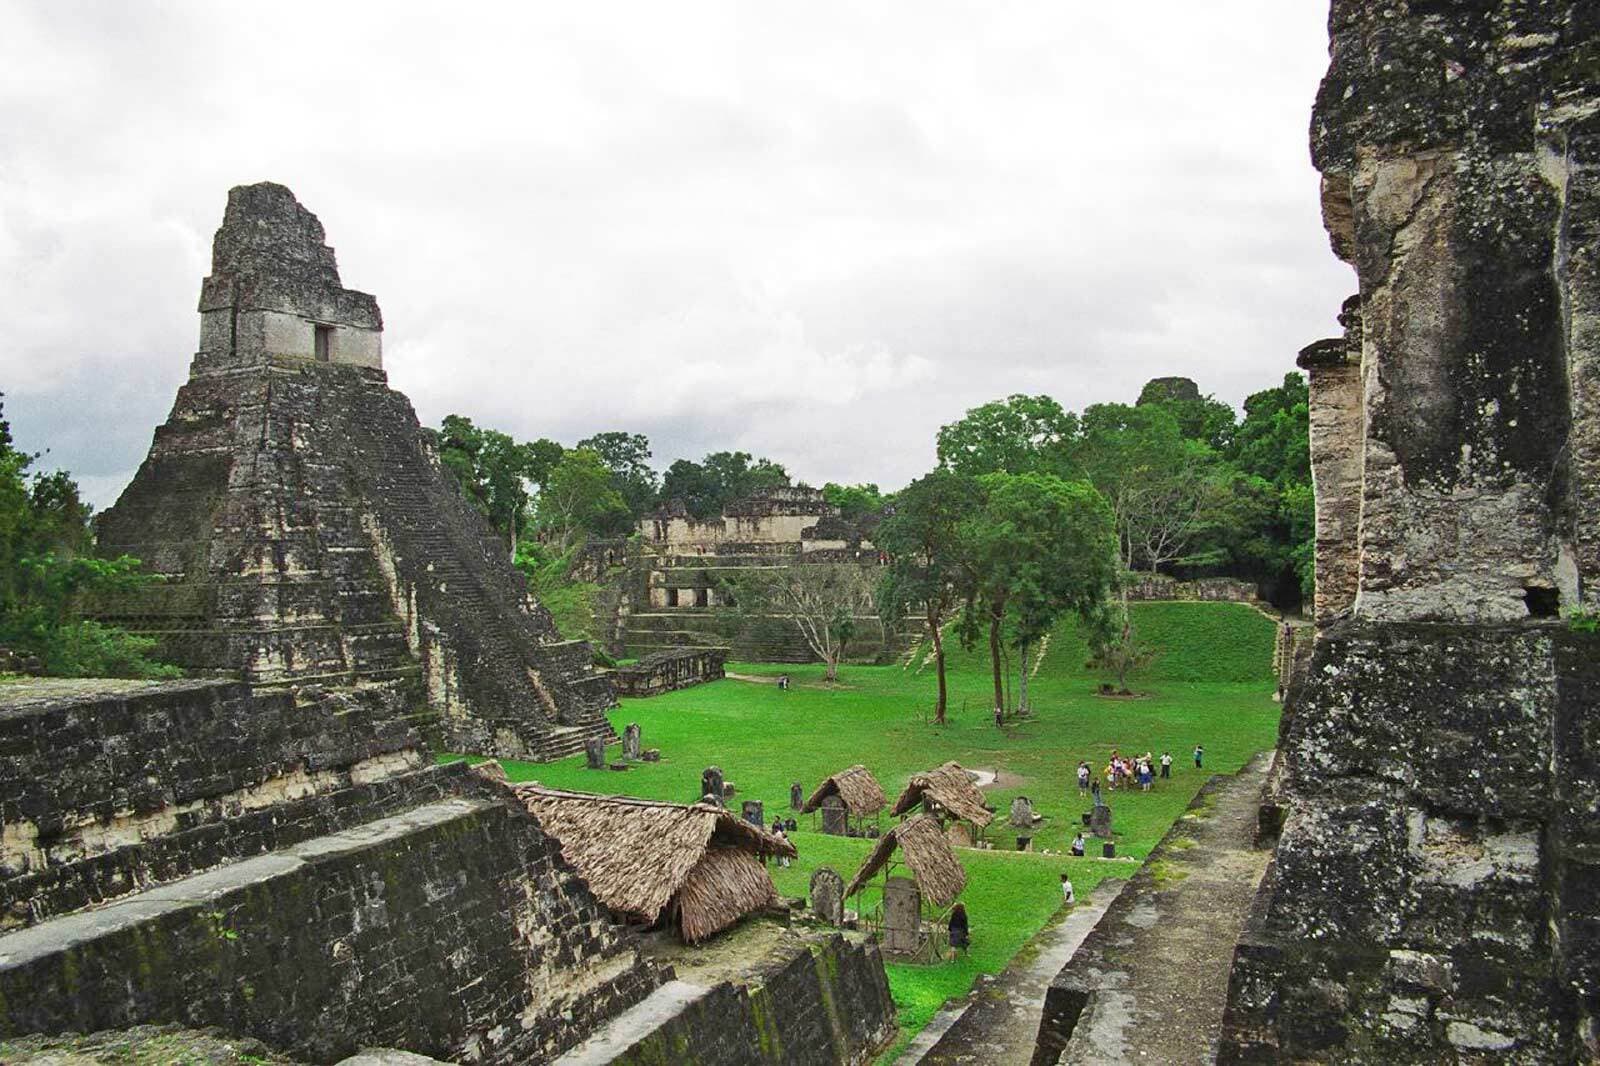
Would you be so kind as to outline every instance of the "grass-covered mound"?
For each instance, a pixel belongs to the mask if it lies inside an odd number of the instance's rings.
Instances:
[[[659,747],[664,759],[623,773],[586,770],[581,756],[546,765],[506,763],[510,777],[554,786],[688,802],[698,798],[701,770],[718,764],[743,797],[764,800],[768,816],[787,813],[789,785],[799,781],[807,792],[829,774],[859,761],[873,772],[893,800],[913,772],[953,759],[970,768],[997,770],[1002,779],[985,793],[1001,815],[988,834],[997,851],[960,851],[970,881],[962,899],[971,915],[974,949],[964,959],[932,968],[890,964],[890,981],[907,1030],[919,1029],[948,997],[965,993],[978,973],[997,972],[1060,907],[1059,874],[1067,871],[1082,894],[1105,876],[1128,876],[1132,865],[1100,859],[1017,853],[1003,822],[1012,797],[1025,794],[1047,819],[1034,848],[1064,852],[1088,802],[1078,796],[1073,773],[1080,757],[1102,768],[1112,750],[1173,752],[1176,776],[1150,793],[1111,794],[1119,853],[1143,859],[1210,773],[1234,771],[1256,752],[1274,744],[1277,721],[1272,664],[1274,623],[1250,607],[1233,604],[1156,603],[1133,606],[1139,638],[1160,646],[1163,654],[1132,685],[1146,697],[1123,701],[1096,696],[1099,677],[1085,670],[1088,653],[1074,627],[1066,624],[1053,635],[1030,686],[1035,716],[995,729],[990,710],[988,663],[984,653],[952,651],[950,720],[943,728],[932,725],[933,666],[844,666],[838,686],[825,687],[819,667],[731,664],[734,673],[792,676],[791,689],[731,679],[645,700],[626,700],[612,716],[617,726],[638,721],[646,747]],[[823,837],[805,817],[796,836],[800,861],[773,874],[784,895],[805,895],[813,868],[829,864],[848,880],[867,853],[868,841]],[[1194,771],[1190,752],[1198,742],[1206,748],[1206,771]]]

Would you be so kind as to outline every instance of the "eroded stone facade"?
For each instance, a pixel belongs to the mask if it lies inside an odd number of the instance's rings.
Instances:
[[[791,620],[779,616],[730,618],[724,611],[727,583],[749,569],[779,566],[832,565],[861,567],[875,583],[883,560],[870,538],[877,516],[851,523],[815,489],[777,487],[731,503],[722,515],[697,521],[680,505],[668,505],[639,521],[639,536],[626,552],[619,552],[599,613],[613,653],[640,657],[684,647],[718,647],[740,661],[815,662],[815,654]],[[902,633],[885,633],[876,614],[862,612],[856,617],[856,635],[847,647],[847,659],[874,661],[892,654],[908,642]]]
[[[1600,1056],[1600,638],[1567,616],[1600,606],[1600,314],[1600,7],[1575,0],[1443,4],[1418,0],[1334,0],[1332,62],[1318,99],[1311,135],[1333,250],[1355,268],[1361,296],[1345,306],[1346,337],[1312,346],[1301,357],[1311,373],[1313,469],[1318,503],[1316,638],[1306,675],[1291,694],[1280,737],[1284,769],[1271,803],[1287,811],[1272,866],[1234,962],[1221,1062],[1582,1062]]]
[[[201,287],[201,345],[173,409],[131,485],[98,523],[101,551],[133,554],[168,581],[104,609],[108,617],[160,639],[164,653],[187,667],[235,671],[252,683],[347,686],[391,690],[400,710],[423,702],[435,712],[438,739],[456,751],[543,759],[580,750],[585,735],[612,735],[602,712],[615,702],[608,677],[595,671],[587,644],[562,641],[546,611],[530,597],[506,550],[443,473],[405,396],[387,387],[380,360],[381,317],[373,297],[343,288],[320,224],[283,186],[263,184],[233,189],[214,247],[213,271]]]

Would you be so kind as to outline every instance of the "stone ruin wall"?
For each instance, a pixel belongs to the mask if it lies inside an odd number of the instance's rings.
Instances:
[[[817,658],[791,622],[780,618],[750,619],[741,624],[719,615],[723,581],[746,569],[783,565],[856,565],[868,569],[876,582],[880,558],[870,539],[870,529],[852,527],[817,490],[779,487],[730,504],[722,516],[698,521],[675,505],[639,520],[639,535],[621,555],[596,612],[607,635],[605,645],[614,654],[640,657],[677,648],[704,646],[726,649],[732,658],[748,661],[807,663]],[[878,661],[901,650],[909,644],[908,633],[892,632],[885,637],[875,613],[858,616],[858,635],[847,645],[847,660]]]
[[[431,732],[454,750],[523,758],[549,758],[581,750],[585,735],[612,735],[603,712],[615,703],[608,679],[593,669],[588,645],[561,641],[547,612],[530,598],[506,551],[443,473],[406,398],[388,387],[380,366],[382,319],[372,296],[343,288],[320,223],[282,186],[265,184],[235,188],[214,244],[213,272],[201,286],[201,345],[167,423],[157,429],[150,453],[121,499],[98,521],[101,551],[136,555],[168,582],[104,607],[104,616],[161,640],[163,653],[192,669],[235,671],[254,683],[359,687],[402,711],[421,703],[432,709]]]
[[[1311,376],[1313,472],[1317,497],[1317,637],[1306,674],[1291,693],[1280,736],[1281,775],[1269,805],[1287,810],[1272,865],[1234,961],[1220,1062],[1578,1062],[1600,1055],[1600,639],[1562,617],[1600,604],[1600,5],[1567,0],[1538,3],[1333,0],[1331,65],[1318,98],[1311,138],[1333,250],[1355,268],[1361,296],[1345,306],[1346,337],[1313,345],[1301,357]]]
[[[390,721],[374,723],[337,697],[298,707],[285,691],[255,693],[240,683],[35,682],[9,686],[0,699],[0,814],[7,831],[0,871],[0,1039],[27,1033],[85,1032],[151,1023],[211,1026],[257,1038],[298,1059],[331,1062],[364,1046],[394,1046],[452,1061],[498,1063],[546,1062],[649,994],[671,974],[643,958],[623,922],[605,910],[509,791],[460,764],[436,766],[415,735]]]
[[[648,697],[720,679],[725,676],[726,653],[719,649],[697,648],[680,648],[650,654],[635,664],[618,668],[613,673],[613,680],[619,695],[627,697]]]

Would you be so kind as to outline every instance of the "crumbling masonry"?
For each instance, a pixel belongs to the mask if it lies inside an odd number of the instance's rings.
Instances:
[[[1356,269],[1361,294],[1344,307],[1345,336],[1302,353],[1311,377],[1313,465],[1317,500],[1317,638],[1306,676],[1291,694],[1280,739],[1283,772],[1266,811],[1287,811],[1274,859],[1234,961],[1221,1062],[1589,1062],[1600,1052],[1600,639],[1575,612],[1600,610],[1600,8],[1583,0],[1439,2],[1435,0],[1334,0],[1331,67],[1319,95],[1311,136],[1333,250]]]
[[[549,758],[580,751],[587,735],[613,736],[603,712],[615,702],[609,679],[594,670],[588,645],[563,641],[487,526],[444,475],[405,396],[387,387],[381,360],[382,317],[373,296],[343,288],[320,222],[282,186],[265,183],[234,188],[214,244],[212,273],[202,285],[200,347],[173,409],[131,485],[99,522],[101,551],[132,554],[169,581],[106,610],[109,617],[161,639],[164,653],[191,669],[231,671],[255,683],[358,687],[407,705],[424,702],[434,710],[436,738],[452,749],[520,758]]]

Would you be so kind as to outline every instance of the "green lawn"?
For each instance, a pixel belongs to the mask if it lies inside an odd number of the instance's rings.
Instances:
[[[1064,852],[1088,802],[1078,797],[1073,775],[1080,757],[1102,768],[1111,750],[1173,752],[1175,777],[1150,793],[1111,793],[1119,854],[1144,858],[1210,773],[1232,771],[1275,740],[1278,715],[1271,662],[1274,624],[1252,608],[1237,604],[1135,604],[1135,624],[1141,636],[1164,650],[1134,686],[1145,698],[1118,701],[1094,694],[1099,678],[1084,671],[1087,652],[1070,624],[1055,633],[1030,686],[1035,716],[997,729],[991,720],[987,659],[980,653],[952,652],[950,721],[942,728],[931,723],[932,666],[844,666],[837,687],[822,685],[822,667],[730,664],[739,674],[792,676],[790,690],[731,679],[645,700],[626,700],[612,716],[617,728],[638,721],[645,747],[660,747],[664,760],[622,772],[586,770],[581,756],[549,764],[505,763],[509,777],[558,787],[682,801],[698,799],[701,769],[718,764],[743,798],[763,799],[768,815],[787,813],[790,782],[799,781],[808,793],[827,774],[857,762],[867,765],[893,799],[912,773],[953,758],[969,768],[1000,771],[1004,783],[985,792],[1001,816],[988,832],[996,851],[961,850],[970,881],[963,897],[973,925],[973,951],[960,961],[932,967],[890,964],[890,981],[907,1035],[921,1028],[947,998],[964,994],[979,973],[997,973],[1059,909],[1059,874],[1066,871],[1082,894],[1104,877],[1131,875],[1133,864],[998,850],[1015,844],[1002,823],[1012,797],[1026,794],[1046,820],[1034,848]],[[811,870],[830,864],[848,881],[870,846],[868,841],[827,837],[811,831],[809,815],[794,838],[801,859],[773,875],[783,895],[805,896]],[[1206,748],[1205,773],[1194,771],[1190,753],[1197,742]]]

